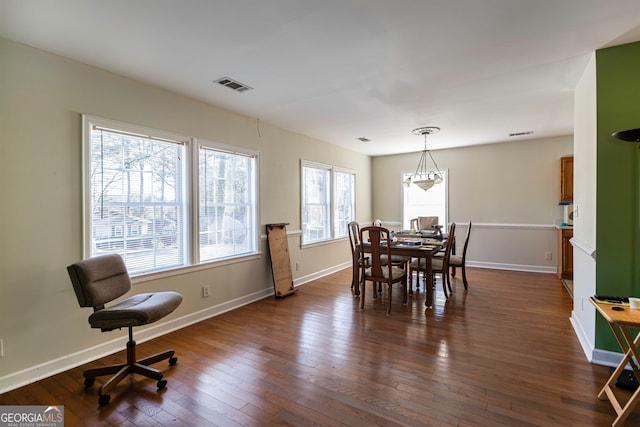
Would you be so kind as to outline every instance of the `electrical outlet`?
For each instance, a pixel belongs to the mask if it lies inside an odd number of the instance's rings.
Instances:
[[[301,262],[297,262],[296,261],[295,266],[296,271],[300,271],[302,269]]]
[[[552,252],[545,252],[545,260],[551,260],[552,258]]]
[[[206,298],[210,296],[210,288],[208,285],[204,285],[203,287],[202,285],[202,298]]]

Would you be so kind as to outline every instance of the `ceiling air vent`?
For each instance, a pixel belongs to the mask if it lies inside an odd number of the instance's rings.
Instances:
[[[533,133],[533,131],[524,131],[522,132],[518,132],[510,133],[509,136],[512,137],[520,136],[529,135]]]
[[[365,137],[357,137],[359,138],[355,138],[362,142],[370,142],[371,140]]]
[[[225,86],[238,92],[244,92],[253,89],[253,88],[247,85],[241,83],[235,80],[231,79],[227,77],[223,77],[214,81],[214,83],[217,83],[223,86]]]

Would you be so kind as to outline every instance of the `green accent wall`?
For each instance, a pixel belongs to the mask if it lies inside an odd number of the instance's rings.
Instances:
[[[596,256],[596,293],[605,295],[640,296],[639,223],[639,168],[640,144],[621,141],[611,136],[615,131],[640,128],[640,41],[596,51],[597,141]],[[596,348],[620,353],[620,349],[607,323],[601,316],[596,316]]]

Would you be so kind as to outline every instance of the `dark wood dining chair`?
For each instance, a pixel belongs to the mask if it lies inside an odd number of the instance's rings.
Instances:
[[[411,227],[416,230],[431,230],[434,225],[438,225],[439,221],[439,216],[421,216],[410,220]]]
[[[376,287],[376,283],[386,284],[388,289],[388,303],[387,314],[391,314],[392,292],[393,284],[398,283],[402,283],[403,297],[402,304],[407,305],[407,270],[393,266],[392,263],[384,262],[383,256],[391,260],[391,239],[389,230],[385,228],[372,226],[360,228],[360,242],[368,242],[370,245],[370,252],[367,259],[363,245],[360,246],[360,256],[364,261],[364,268],[362,281],[361,300],[361,309],[364,309],[364,305],[366,292],[366,281],[373,282],[374,300],[377,296]]]
[[[471,221],[469,223],[463,247],[462,255],[455,255],[453,252],[450,256],[449,261],[449,265],[451,269],[451,276],[455,277],[457,267],[460,267],[462,271],[462,277],[465,290],[468,290],[468,283],[466,275],[466,258],[472,225]]]
[[[455,224],[452,222],[449,228],[448,236],[442,256],[434,256],[432,260],[432,271],[435,282],[435,274],[439,274],[442,276],[443,290],[446,299],[448,296],[447,287],[450,294],[452,291],[449,275],[449,261],[454,242]],[[417,271],[416,278],[419,284],[419,274],[422,273],[423,277],[426,272],[426,265],[422,264],[418,259],[411,261],[410,268],[410,272]],[[432,283],[431,286],[432,286],[436,283]],[[410,287],[413,287],[411,283]],[[425,286],[429,286],[426,283]]]
[[[358,282],[360,288],[361,288],[362,280],[363,275],[361,270],[364,268],[364,259],[361,259],[360,247],[360,231],[359,222],[353,221],[348,223],[348,231],[352,254],[353,271],[351,287],[353,289]]]
[[[448,295],[452,293],[452,288],[449,273],[449,268],[452,251],[455,241],[455,232],[456,224],[452,222],[450,225],[448,233],[449,238],[446,243],[444,252],[442,257],[434,257],[432,263],[432,269],[434,276],[434,280],[436,274],[440,274],[442,279],[443,289],[445,298],[448,298]],[[448,287],[449,294],[446,292]]]

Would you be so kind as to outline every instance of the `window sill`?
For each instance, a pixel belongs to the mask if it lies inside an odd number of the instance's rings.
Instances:
[[[300,246],[301,249],[305,249],[336,243],[347,240],[347,236],[343,237],[332,239],[315,242],[307,243],[301,243]]]
[[[182,275],[188,273],[216,268],[223,266],[256,260],[262,258],[264,252],[255,252],[250,254],[214,261],[205,262],[200,264],[181,267],[173,269],[139,275],[131,277],[132,284],[142,283],[174,276]]]

